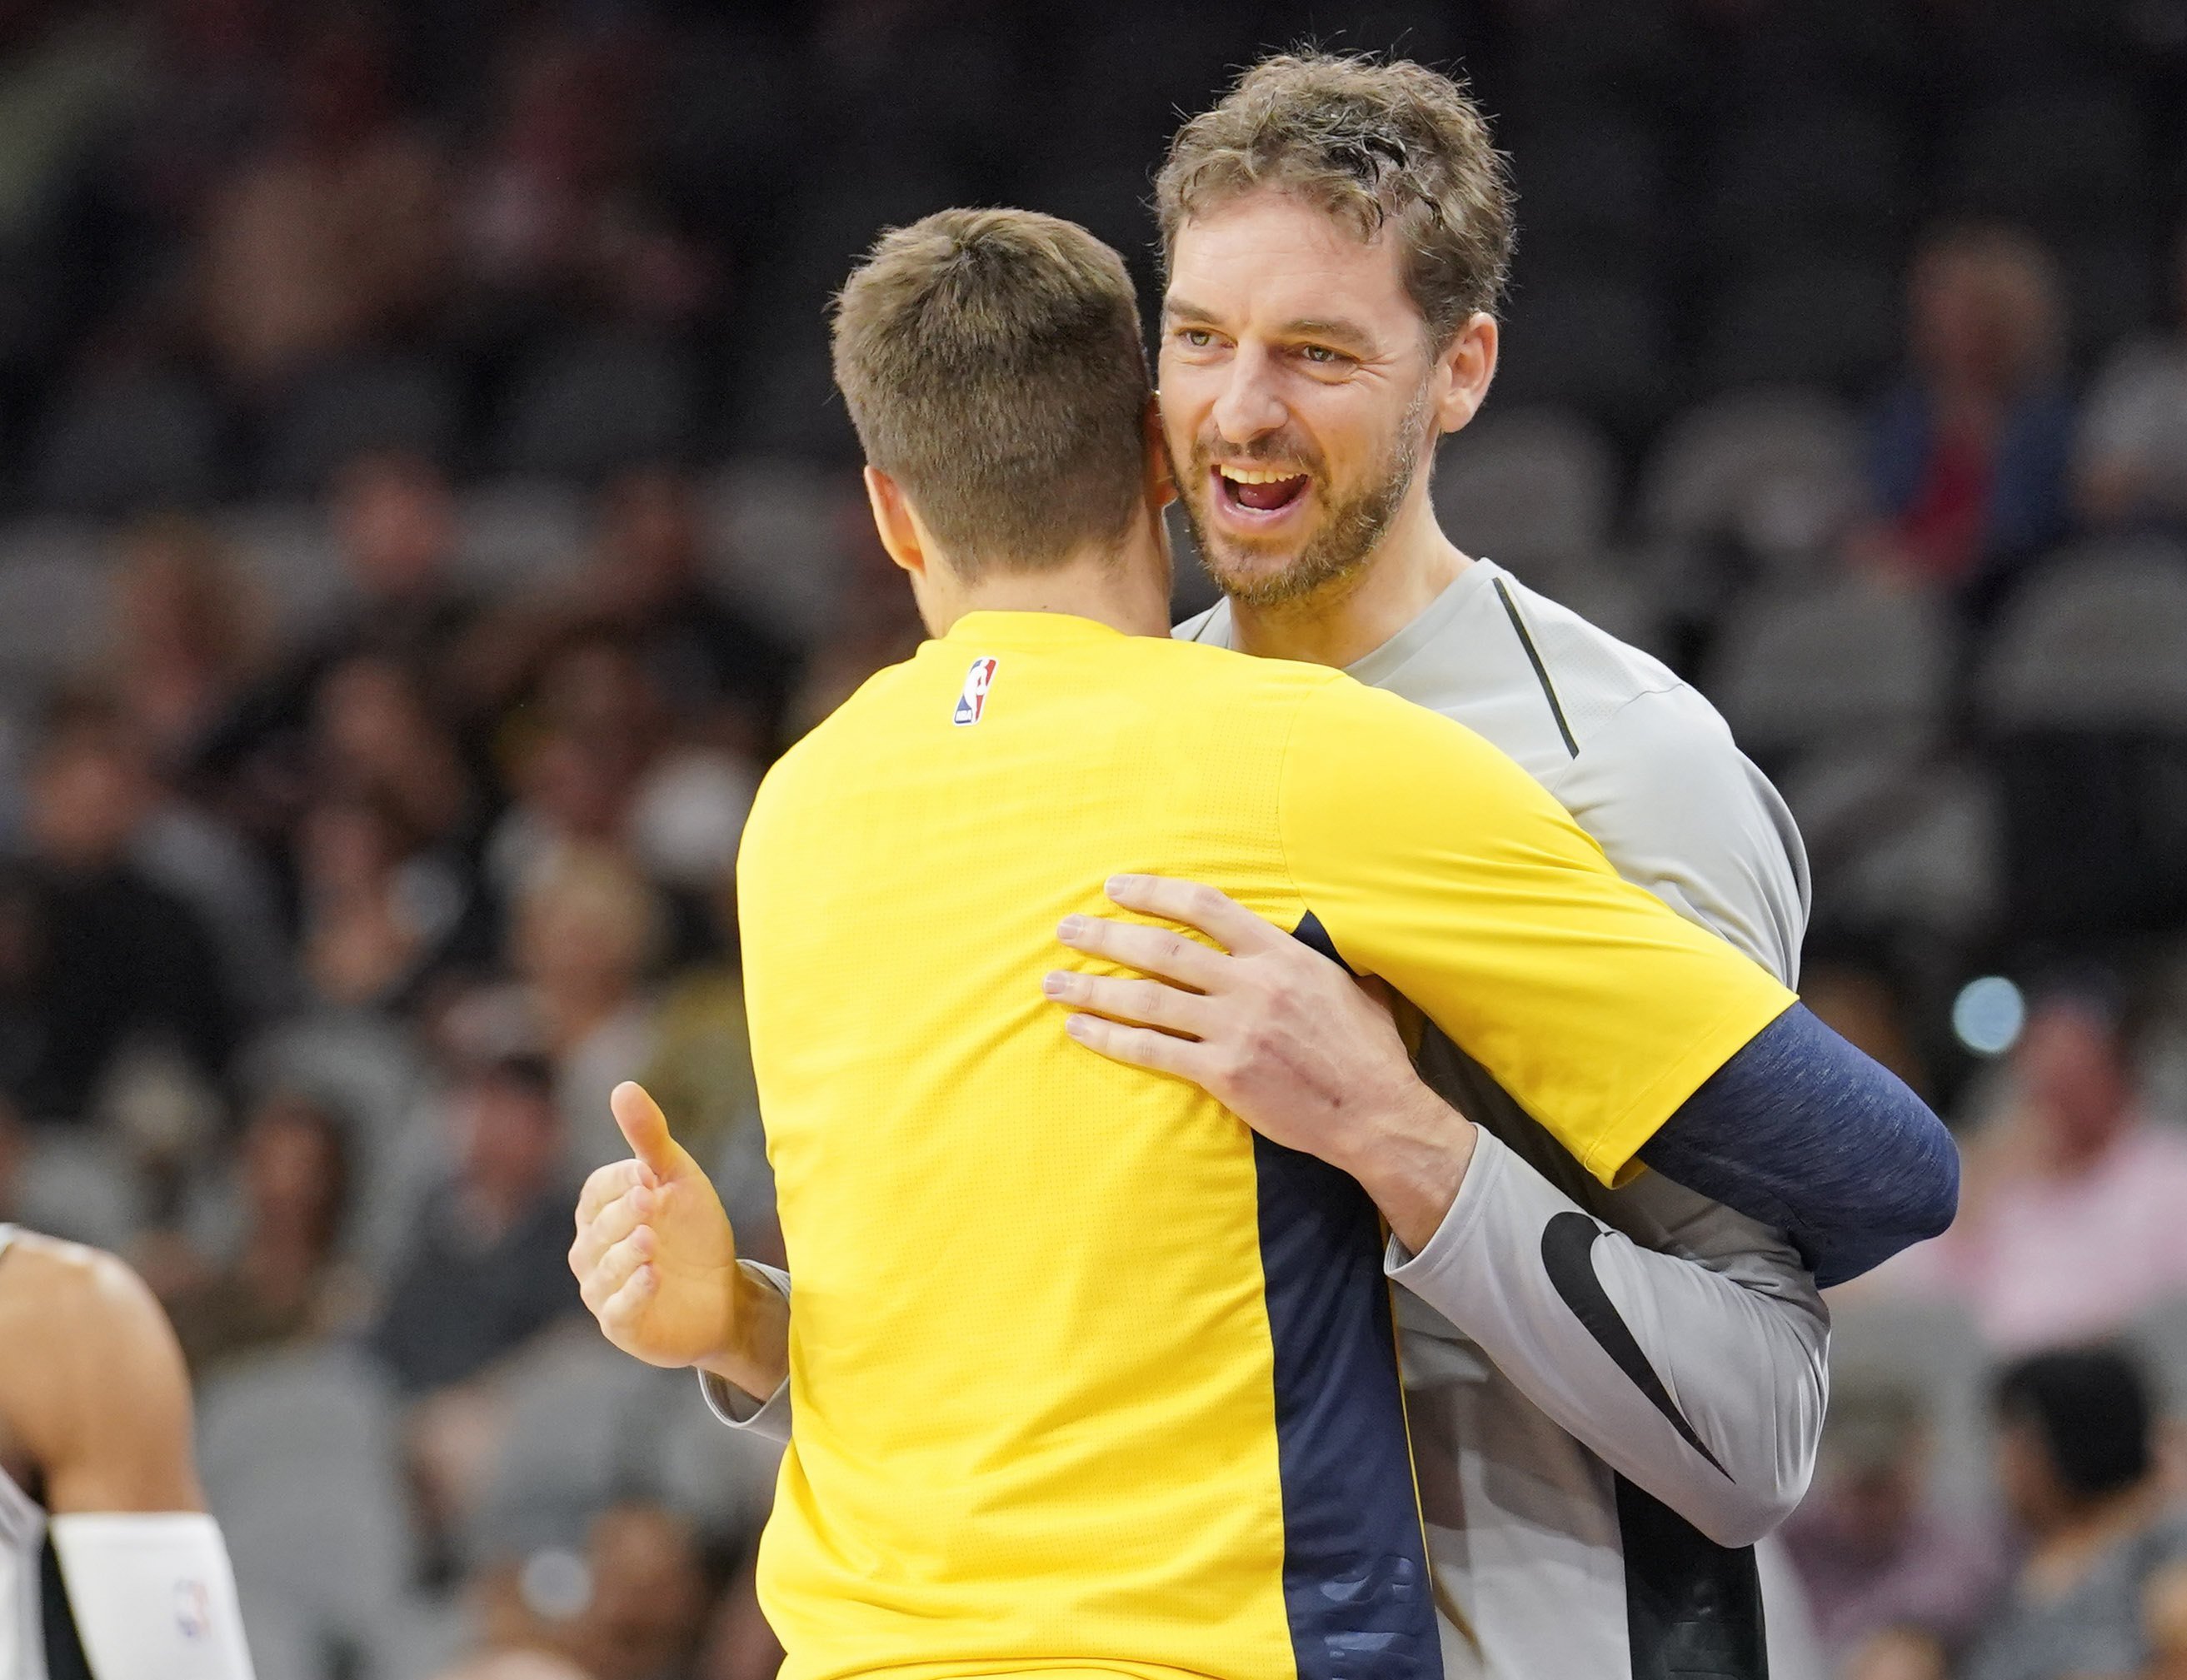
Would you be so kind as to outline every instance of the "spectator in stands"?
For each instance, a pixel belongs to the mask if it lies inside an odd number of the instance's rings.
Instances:
[[[0,881],[0,1087],[31,1121],[73,1121],[83,1118],[115,1057],[147,1037],[177,1052],[203,1080],[218,1085],[242,1026],[213,937],[195,911],[147,876],[132,858],[133,842],[153,803],[154,787],[141,746],[116,706],[103,697],[70,696],[51,715],[28,776],[27,851]]]
[[[2064,535],[2068,521],[2067,464],[2073,413],[2061,384],[2065,337],[2058,278],[2051,256],[2027,234],[2004,227],[1972,226],[1934,235],[1914,256],[1909,288],[1909,379],[1886,401],[1878,419],[1871,463],[1876,497],[1887,521],[1881,549],[1893,564],[1917,576],[1984,600],[2010,570]]]
[[[228,381],[240,391],[272,392],[317,364],[424,318],[443,295],[450,273],[450,239],[443,162],[423,132],[400,121],[394,109],[386,43],[357,11],[334,14],[308,36],[281,90],[287,107],[272,140],[214,194],[204,229],[200,295],[205,340]]]
[[[317,997],[335,1009],[398,1007],[457,936],[470,907],[469,888],[460,873],[442,857],[419,849],[400,813],[367,791],[323,797],[305,814],[296,849],[302,967]]]
[[[490,689],[502,700],[574,643],[610,642],[628,650],[661,704],[698,740],[761,759],[773,756],[796,666],[791,655],[765,626],[724,598],[706,577],[702,525],[695,489],[680,469],[657,464],[631,468],[608,483],[601,494],[593,542],[582,568],[562,598],[513,604],[491,636],[492,653],[481,665]]]
[[[1965,1680],[2061,1680],[2061,1677],[2137,1675],[2151,1655],[2144,1603],[2150,1583],[2187,1558],[2187,1523],[2167,1513],[2156,1472],[2151,1407],[2142,1378],[2132,1363],[2117,1351],[2099,1349],[2038,1354],[2007,1369],[1998,1385],[1999,1481],[2026,1548],[2013,1584],[1987,1616],[1962,1670]]]
[[[373,451],[357,457],[339,474],[329,505],[334,529],[355,598],[320,655],[328,663],[354,650],[376,653],[432,672],[476,617],[477,603],[461,586],[454,572],[458,535],[454,500],[445,474],[424,457],[402,451]]]
[[[553,1071],[554,1088],[568,1138],[570,1167],[578,1175],[625,1152],[607,1105],[613,1086],[645,1069],[653,1056],[657,1035],[655,1008],[644,985],[665,936],[664,905],[654,888],[618,852],[596,846],[565,849],[547,860],[520,887],[509,931],[509,958],[515,980],[466,997],[452,1010],[448,1031],[457,1042],[474,1048],[520,1046],[543,1053]]]
[[[1879,1285],[1950,1295],[1970,1302],[1990,1341],[2010,1351],[2112,1332],[2187,1281],[2187,1130],[2150,1115],[2138,1097],[2119,997],[2096,980],[2079,980],[2039,994],[2011,1058],[2005,1105],[1968,1144],[1959,1218],[1944,1236],[1909,1251],[1879,1273]]]
[[[2087,402],[2078,436],[2075,464],[2079,510],[2092,525],[2105,527],[2153,523],[2176,529],[2187,523],[2187,228],[2183,228],[2174,244],[2171,279],[2173,321],[2169,331],[2141,339],[2122,348],[2105,368]]]
[[[357,1287],[337,1263],[350,1199],[350,1155],[345,1120],[320,1102],[296,1093],[279,1090],[258,1104],[240,1138],[238,1178],[243,1206],[243,1239],[234,1256],[216,1268],[177,1278],[162,1291],[194,1374],[200,1377],[225,1361],[263,1347],[323,1334],[340,1327],[357,1300]]]
[[[453,495],[441,471],[419,456],[373,451],[350,463],[338,477],[329,511],[351,591],[335,618],[249,694],[206,746],[200,767],[227,789],[228,803],[254,835],[275,848],[300,813],[309,778],[310,733],[326,679],[338,666],[363,657],[401,669],[431,711],[450,716],[456,698],[449,690],[457,648],[476,618],[476,604],[453,576],[456,527]]]
[[[564,1167],[563,1127],[554,1103],[553,1070],[539,1058],[511,1055],[464,1073],[447,1100],[453,1168],[423,1205],[402,1245],[401,1263],[372,1341],[406,1392],[418,1395],[464,1383],[581,1306],[565,1261],[572,1183]]]
[[[1835,1393],[1817,1486],[1784,1529],[1786,1543],[1808,1592],[1819,1636],[1835,1660],[1856,1669],[1878,1660],[1876,1654],[1909,1633],[1956,1651],[1971,1636],[1999,1584],[2000,1561],[1985,1539],[1931,1505],[1925,1493],[1927,1425],[1919,1400],[1910,1392],[1886,1385],[1843,1385]]]
[[[256,672],[261,654],[261,629],[253,595],[226,548],[208,527],[195,520],[169,515],[143,522],[124,535],[116,586],[114,646],[109,659],[114,688],[157,765],[177,768],[191,763],[205,733],[225,717]]]
[[[313,773],[317,785],[330,792],[365,797],[379,803],[419,846],[459,844],[474,824],[473,791],[456,743],[434,710],[420,677],[413,668],[390,656],[362,653],[329,667],[318,688],[314,705]]]

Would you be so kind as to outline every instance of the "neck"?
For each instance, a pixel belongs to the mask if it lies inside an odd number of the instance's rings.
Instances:
[[[1138,520],[1124,543],[1076,554],[1060,565],[1033,571],[993,571],[969,582],[950,580],[947,588],[930,587],[922,593],[921,606],[931,632],[941,637],[964,614],[977,611],[1058,613],[1095,621],[1129,635],[1166,636],[1169,630],[1169,564],[1161,537],[1150,517]]]
[[[1236,646],[1253,655],[1346,667],[1379,648],[1416,618],[1473,562],[1445,537],[1432,513],[1425,473],[1416,481],[1381,542],[1353,571],[1300,598],[1262,606],[1233,599],[1232,607]]]

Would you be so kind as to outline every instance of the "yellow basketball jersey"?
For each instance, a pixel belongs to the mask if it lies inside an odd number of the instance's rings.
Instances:
[[[869,683],[770,773],[748,823],[739,877],[751,1043],[792,1275],[792,1440],[761,1555],[760,1592],[795,1680],[1034,1673],[1287,1680],[1431,1680],[1440,1671],[1374,1210],[1353,1182],[1313,1159],[1267,1144],[1195,1087],[1107,1061],[1070,1041],[1041,977],[1074,959],[1053,935],[1068,913],[1113,913],[1102,883],[1121,871],[1205,879],[1403,992],[1605,1179],[1706,1076],[1793,1000],[1763,971],[1614,874],[1591,840],[1519,768],[1461,727],[1325,670],[1144,637],[1061,615],[978,613]]]

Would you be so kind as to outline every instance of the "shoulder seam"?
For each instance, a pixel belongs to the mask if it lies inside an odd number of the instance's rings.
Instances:
[[[1542,658],[1514,599],[1501,576],[1492,579],[1493,588],[1533,670],[1570,757],[1577,759],[1579,748]]]

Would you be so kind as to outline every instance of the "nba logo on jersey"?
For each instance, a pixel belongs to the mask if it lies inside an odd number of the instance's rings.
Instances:
[[[953,722],[959,727],[976,724],[982,718],[987,696],[997,667],[997,660],[992,657],[981,657],[972,663],[954,711]]]
[[[205,1582],[186,1578],[175,1582],[173,1592],[173,1602],[177,1628],[186,1639],[194,1640],[203,1638],[212,1624],[210,1596]]]

